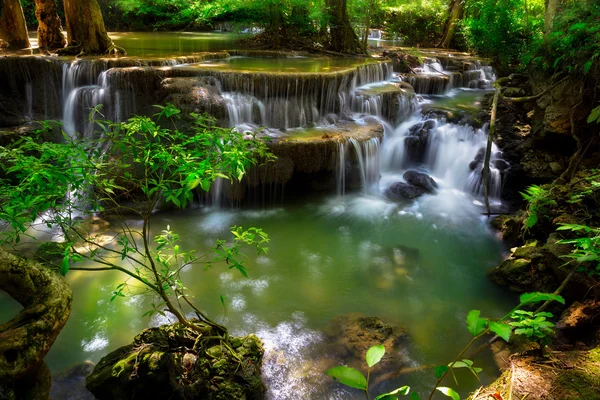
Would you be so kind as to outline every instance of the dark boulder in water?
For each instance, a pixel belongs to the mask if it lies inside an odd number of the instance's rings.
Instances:
[[[404,179],[410,184],[416,187],[423,189],[428,193],[435,193],[438,186],[437,182],[427,174],[418,171],[412,170],[408,170],[403,174]]]
[[[501,159],[497,159],[493,161],[493,166],[497,169],[501,171],[504,171],[510,168],[510,167],[509,163]]]
[[[392,185],[384,191],[384,195],[389,199],[395,201],[409,200],[413,200],[426,193],[426,190],[420,187],[413,186],[409,184],[403,182],[399,182]]]

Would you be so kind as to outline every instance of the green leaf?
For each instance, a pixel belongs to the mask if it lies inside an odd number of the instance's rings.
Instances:
[[[66,254],[63,258],[63,260],[60,269],[60,274],[65,277],[69,270],[69,256],[67,255]]]
[[[600,106],[592,110],[587,120],[588,123],[596,122],[600,122]]]
[[[404,386],[402,387],[397,389],[391,392],[380,395],[375,398],[375,400],[398,400],[398,396],[407,396],[410,391],[410,387],[408,386]]]
[[[484,332],[486,328],[487,324],[487,320],[480,317],[480,310],[471,310],[468,314],[466,319],[468,331],[474,336],[477,336]]]
[[[416,392],[412,392],[410,396],[410,400],[421,400],[420,396]]]
[[[366,361],[369,368],[371,368],[379,362],[382,358],[385,353],[385,347],[382,345],[377,345],[368,349],[367,353],[366,354]]]
[[[489,326],[490,326],[490,330],[507,342],[509,342],[512,331],[512,329],[509,325],[492,321],[490,321]]]
[[[449,371],[450,368],[448,366],[444,365],[439,365],[441,366],[435,366],[434,368],[434,372],[437,379],[441,378],[445,373]]]
[[[523,305],[545,301],[556,301],[562,304],[566,304],[564,298],[561,296],[550,293],[532,292],[534,293],[526,293],[520,296],[520,301],[521,305]]]
[[[440,391],[441,392],[445,395],[452,398],[452,400],[460,400],[460,396],[453,389],[445,387],[437,387],[439,388],[435,388],[435,389]]]
[[[437,387],[436,390],[437,390],[444,394],[445,396],[450,397],[454,400],[460,400],[460,397],[458,393],[452,389],[447,387]]]
[[[363,374],[355,369],[349,367],[343,366],[339,366],[330,369],[326,373],[327,375],[332,377],[335,380],[337,380],[344,385],[358,389],[365,390],[367,385],[367,381]]]

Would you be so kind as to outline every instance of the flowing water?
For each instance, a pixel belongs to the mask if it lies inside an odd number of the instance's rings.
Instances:
[[[286,198],[281,207],[240,208],[194,207],[184,211],[155,214],[152,223],[156,233],[168,225],[182,237],[182,247],[206,253],[218,238],[228,239],[230,226],[262,227],[272,237],[268,255],[248,254],[249,279],[219,264],[208,270],[193,268],[184,272],[187,287],[204,310],[227,325],[235,333],[255,332],[265,341],[266,354],[263,369],[269,399],[360,399],[363,394],[343,388],[323,375],[329,367],[346,362],[345,355],[330,349],[333,318],[356,312],[377,317],[407,330],[408,342],[396,350],[405,368],[448,363],[469,340],[464,320],[469,309],[481,309],[484,316],[499,317],[515,302],[487,280],[486,271],[501,260],[503,249],[481,214],[481,162],[477,161],[487,137],[486,126],[476,129],[463,123],[451,123],[429,111],[477,107],[494,76],[489,67],[475,63],[463,72],[449,71],[437,60],[426,62],[417,78],[393,74],[388,63],[304,58],[260,59],[246,57],[202,62],[170,62],[178,68],[192,68],[216,78],[228,112],[228,125],[244,131],[266,126],[270,135],[292,139],[322,136],[322,131],[335,130],[341,120],[360,126],[375,120],[384,126],[384,141],[373,138],[362,141],[352,138],[338,141],[335,180],[330,194]],[[95,361],[125,343],[146,327],[169,322],[164,318],[141,318],[154,299],[143,295],[109,302],[113,289],[125,279],[121,274],[71,272],[67,277],[74,290],[73,313],[46,360],[55,373],[87,360]],[[106,102],[112,118],[117,120],[136,110],[123,108],[128,95],[114,88],[106,66],[81,63],[64,66],[62,83],[63,119],[67,133],[85,130],[84,109]],[[203,34],[178,34],[167,40],[153,41],[154,34],[122,34],[114,37],[116,42],[144,55],[184,54],[194,51],[227,49],[231,35],[208,35],[220,44],[202,44]],[[431,175],[441,186],[436,194],[423,196],[411,203],[394,203],[380,194],[390,185],[402,181],[406,169],[418,169]],[[378,382],[373,388],[378,392],[409,383],[423,394],[436,381],[431,368]],[[423,97],[408,96],[393,85],[410,80],[430,80],[421,86]],[[501,206],[502,170],[493,166],[491,188],[494,205]],[[0,324],[18,311],[19,306],[0,292]],[[489,353],[483,353],[476,363],[484,368],[483,379],[487,382],[498,373]],[[362,190],[349,190],[347,169],[358,169]],[[468,375],[459,374],[459,391],[464,394],[478,386]],[[493,160],[502,165],[502,152],[494,147]],[[214,203],[222,205],[215,183]],[[330,80],[326,74],[349,69]],[[226,310],[221,304],[220,295],[226,296]]]

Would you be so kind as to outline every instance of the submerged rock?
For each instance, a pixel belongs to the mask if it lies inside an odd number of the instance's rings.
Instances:
[[[436,181],[428,175],[424,173],[418,171],[412,170],[408,170],[403,174],[403,178],[410,184],[417,187],[426,190],[424,191],[431,194],[436,192],[438,185]]]
[[[345,361],[351,364],[358,365],[361,369],[364,364],[365,356],[367,351],[370,347],[382,344],[386,350],[386,355],[381,363],[382,367],[388,364],[388,367],[400,368],[402,363],[398,353],[393,351],[405,340],[407,339],[407,335],[404,329],[389,324],[376,317],[365,316],[361,314],[350,314],[336,317],[332,322],[328,334],[331,338],[330,347],[338,352],[345,355]]]
[[[384,195],[389,199],[393,201],[413,200],[426,193],[427,193],[427,190],[423,188],[410,185],[410,184],[402,182],[398,182],[393,184],[384,191]]]
[[[103,358],[96,366],[87,380],[87,388],[100,400],[167,398],[175,400],[204,399],[261,399],[265,388],[260,377],[260,369],[264,352],[261,341],[254,335],[229,339],[229,345],[225,346],[221,340],[208,338],[212,335],[207,333],[207,339],[199,340],[198,334],[178,323],[147,329],[135,337],[132,344],[119,348]]]

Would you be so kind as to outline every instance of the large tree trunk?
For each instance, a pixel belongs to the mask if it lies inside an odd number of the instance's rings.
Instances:
[[[58,49],[66,46],[66,40],[62,32],[62,27],[60,19],[57,12],[56,0],[35,0],[36,8],[36,17],[39,23],[38,30],[38,47],[42,49]]]
[[[464,0],[451,0],[449,5],[448,12],[449,16],[445,26],[443,35],[438,47],[446,48],[450,47],[456,33],[458,26],[458,22],[463,18],[464,14]]]
[[[0,248],[0,288],[21,304],[24,308],[16,317],[4,324],[0,324],[0,383],[7,384],[19,381],[29,376],[39,368],[44,358],[68,319],[71,310],[72,296],[71,289],[64,279],[49,269],[33,261],[25,260],[11,254]]]
[[[6,46],[11,49],[24,49],[30,47],[26,23],[22,7],[19,0],[4,0],[0,2],[0,40],[6,43]]]
[[[347,0],[326,0],[326,6],[329,19],[331,42],[331,46],[333,51],[346,54],[364,54],[361,44],[355,32],[350,23],[347,11]]]
[[[98,4],[97,0],[65,0],[64,3],[66,26],[69,48],[84,54],[104,54],[115,48],[114,45],[107,33],[100,8]]]

